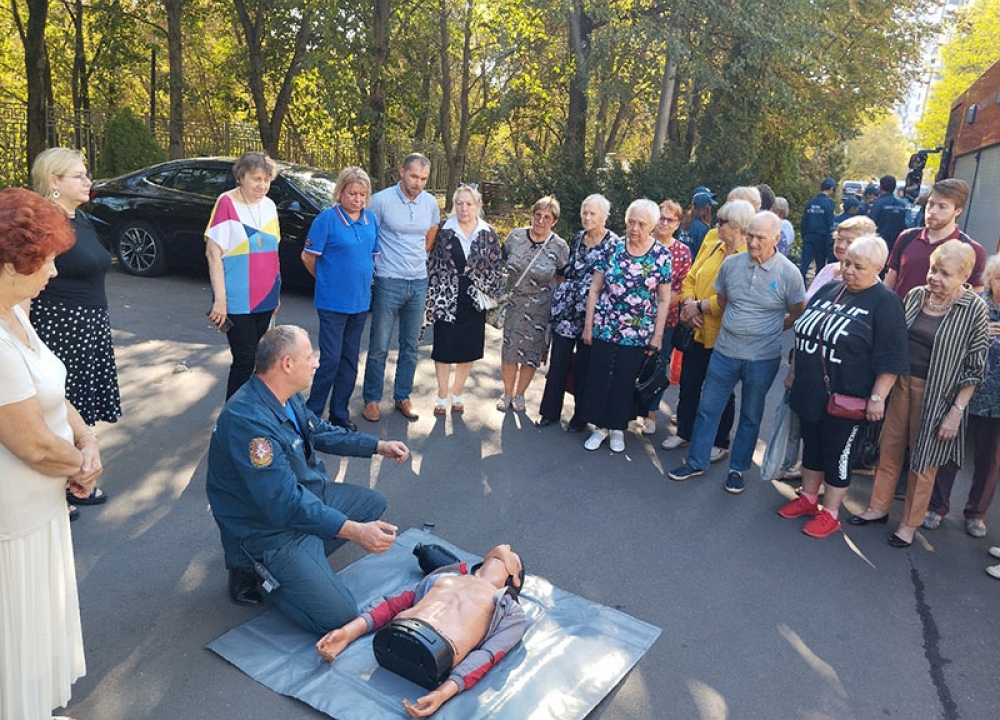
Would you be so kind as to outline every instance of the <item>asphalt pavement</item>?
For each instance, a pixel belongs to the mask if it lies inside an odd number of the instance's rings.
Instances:
[[[922,531],[910,550],[893,549],[885,541],[903,506],[894,506],[890,525],[852,528],[821,541],[800,534],[801,522],[780,519],[775,512],[793,488],[761,481],[755,468],[747,474],[748,490],[738,497],[723,492],[726,462],[685,483],[670,482],[665,473],[683,460],[683,451],[660,451],[677,388],[668,389],[655,436],[627,434],[624,454],[583,450],[584,435],[533,426],[545,380],[541,371],[528,391],[528,413],[498,413],[500,332],[487,328],[487,356],[472,369],[464,415],[432,416],[436,388],[429,344],[422,345],[413,400],[421,419],[411,424],[391,408],[391,386],[387,385],[380,424],[361,419],[360,377],[351,410],[361,430],[408,443],[413,455],[402,467],[381,459],[327,458],[333,479],[376,487],[390,499],[386,519],[404,529],[434,522],[434,533],[480,555],[498,542],[511,542],[531,572],[583,597],[621,610],[664,630],[649,652],[589,717],[596,719],[763,719],[988,718],[1000,717],[1000,583],[985,574],[990,544],[1000,544],[1000,512],[994,504],[984,541],[967,537],[961,515],[969,471],[959,475],[951,514],[937,531]],[[112,497],[106,505],[85,508],[73,526],[88,673],[74,685],[69,711],[77,720],[319,718],[324,715],[258,684],[203,647],[206,643],[262,611],[229,604],[221,549],[204,490],[208,438],[224,398],[229,355],[225,339],[205,319],[211,296],[207,280],[183,275],[141,280],[114,269],[108,278],[108,297],[118,356],[124,415],[116,425],[99,425],[105,473],[100,484]],[[317,333],[318,323],[309,297],[285,293],[278,319]],[[872,479],[856,476],[843,513],[864,510]],[[362,556],[359,548],[347,546],[331,558],[337,569]],[[779,399],[782,370],[768,400],[763,439]]]

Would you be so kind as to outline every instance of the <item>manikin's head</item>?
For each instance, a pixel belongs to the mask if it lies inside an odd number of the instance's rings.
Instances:
[[[472,569],[472,574],[490,581],[494,583],[498,589],[504,587],[508,587],[516,599],[523,586],[525,574],[520,557],[512,551],[509,545],[497,545],[485,555],[482,563],[475,565]]]

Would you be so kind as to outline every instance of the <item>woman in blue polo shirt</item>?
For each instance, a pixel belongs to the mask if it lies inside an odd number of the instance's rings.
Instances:
[[[346,167],[338,176],[333,198],[334,206],[318,215],[309,231],[301,257],[305,266],[316,279],[314,302],[319,318],[319,367],[315,373],[307,405],[316,416],[321,416],[328,400],[330,422],[353,431],[357,428],[350,420],[348,406],[356,381],[361,338],[370,304],[375,255],[379,253],[378,228],[374,216],[366,208],[371,192],[370,176],[360,167]]]

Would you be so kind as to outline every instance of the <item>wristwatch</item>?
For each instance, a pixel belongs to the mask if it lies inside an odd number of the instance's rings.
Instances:
[[[882,396],[876,393],[874,393],[870,395],[869,400],[873,402],[881,402],[883,398],[882,397]]]

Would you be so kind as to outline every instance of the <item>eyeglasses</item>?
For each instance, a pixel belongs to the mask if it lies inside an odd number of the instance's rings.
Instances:
[[[659,222],[665,224],[676,224],[681,222],[681,219],[677,217],[672,217],[662,216],[659,218]]]
[[[717,220],[717,224],[720,228],[721,227],[729,223],[728,219],[724,219],[720,218]]]
[[[69,178],[81,181],[85,180],[90,181],[93,179],[89,173],[78,173],[76,174],[60,175],[59,178]]]

